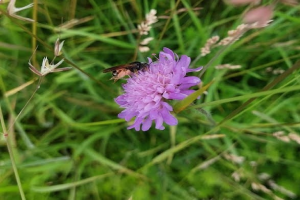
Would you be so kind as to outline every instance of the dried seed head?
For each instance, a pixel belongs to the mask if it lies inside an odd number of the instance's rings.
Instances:
[[[273,190],[281,192],[283,194],[287,195],[289,198],[294,199],[298,196],[293,192],[289,190],[284,187],[279,185],[275,182],[273,180],[269,180],[268,183],[268,184]]]
[[[231,176],[236,182],[239,182],[241,177],[240,178],[240,174],[236,171],[232,173]]]
[[[273,136],[282,141],[286,142],[290,142],[290,140],[289,136],[285,135],[283,131],[276,131],[278,132],[274,132],[273,135]]]
[[[214,45],[218,42],[219,38],[219,36],[214,36],[209,39],[207,41],[204,47],[202,48],[201,49],[201,56],[204,56],[210,53],[210,49],[213,48]]]
[[[147,52],[151,49],[149,47],[145,46],[139,46],[139,50],[142,52]]]
[[[145,15],[147,16],[146,17],[145,21],[143,21],[139,26],[138,24],[138,28],[140,35],[148,35],[149,30],[150,32],[151,26],[151,25],[157,22],[158,21],[157,18],[156,13],[158,12],[154,9],[151,9],[149,13]]]
[[[142,22],[139,26],[138,24],[138,28],[140,35],[148,35],[148,31],[149,32],[151,28],[152,27],[144,22]]]
[[[291,6],[295,6],[299,5],[299,2],[296,0],[280,0],[281,3]]]
[[[266,173],[261,173],[258,175],[258,179],[262,181],[265,181],[271,178],[270,174]]]
[[[218,44],[218,45],[223,46],[229,45],[231,43],[237,40],[238,39],[236,39],[233,37],[229,37],[231,36],[227,37],[221,40]]]
[[[256,191],[260,191],[259,190],[268,194],[272,193],[272,191],[270,190],[265,186],[259,183],[257,183],[253,182],[251,185],[252,189]]]
[[[156,23],[158,21],[157,18],[156,13],[158,12],[154,9],[151,9],[149,13],[147,14],[146,15],[146,23],[149,25]]]
[[[278,68],[279,69],[275,69],[271,72],[275,75],[281,74],[285,72],[285,70]]]
[[[152,40],[154,39],[151,37],[147,37],[149,38],[146,38],[140,42],[139,50],[142,52],[146,52],[150,51],[150,48],[147,46],[146,45]]]
[[[220,159],[220,157],[218,156],[216,157],[215,157],[202,163],[198,166],[196,167],[200,170],[202,170],[207,168],[214,163]]]
[[[241,68],[241,65],[236,65],[226,64],[222,64],[224,65],[219,65],[215,66],[215,69],[237,69]]]
[[[149,37],[144,39],[139,43],[142,45],[146,45],[155,38],[152,37]]]
[[[238,164],[240,164],[246,159],[244,157],[235,155],[233,154],[224,154],[224,158],[226,158],[226,159]]]
[[[249,26],[251,25],[245,24],[240,24],[237,28],[233,30],[229,30],[228,33],[228,37],[225,38],[220,41],[217,45],[221,46],[225,46],[230,44],[238,40],[245,32],[251,28],[253,28]]]
[[[300,144],[300,136],[298,134],[294,133],[289,133],[289,135],[288,135],[291,140],[293,140],[299,144]]]
[[[236,37],[243,33],[243,32],[249,28],[247,24],[241,24],[234,30],[229,30],[228,32],[228,36],[232,37]]]

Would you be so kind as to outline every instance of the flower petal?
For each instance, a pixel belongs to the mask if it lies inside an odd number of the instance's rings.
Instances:
[[[166,47],[165,48],[164,46],[163,51],[171,56],[174,61],[174,52],[170,49]]]
[[[161,129],[162,126],[163,128],[163,120],[162,116],[158,116],[155,120],[156,123],[155,128],[157,129]]]
[[[182,78],[182,82],[183,84],[192,83],[195,85],[199,83],[200,83],[200,79],[199,78],[194,76],[189,76],[191,77],[186,77]]]
[[[162,113],[163,120],[169,125],[176,125],[178,124],[178,120],[168,111],[169,110],[163,109],[161,113]]]
[[[171,93],[170,92],[169,97],[168,99],[181,100],[185,98],[187,96],[185,94],[179,93]]]
[[[142,127],[142,131],[146,131],[149,130],[152,124],[152,120],[148,118],[144,120]]]
[[[187,72],[197,72],[203,69],[202,65],[201,67],[195,68],[189,68],[188,67]]]
[[[181,67],[181,69],[185,69],[185,73],[188,68],[191,61],[190,57],[186,56],[187,55],[182,55],[180,59],[177,63],[177,66],[175,67]]]
[[[134,124],[128,127],[127,129],[130,129],[135,128],[136,131],[139,131],[140,130],[140,126],[142,123],[142,119],[140,118],[136,118]]]

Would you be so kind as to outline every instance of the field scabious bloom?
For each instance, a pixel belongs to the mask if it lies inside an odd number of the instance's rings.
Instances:
[[[173,110],[172,106],[167,102],[170,100],[181,100],[195,91],[189,88],[200,83],[200,78],[193,76],[186,76],[187,72],[199,71],[203,68],[201,67],[194,69],[190,69],[189,66],[191,60],[189,56],[184,55],[179,59],[177,55],[173,53],[173,51],[165,47],[162,52],[160,52],[158,61],[154,62],[149,58],[149,68],[144,71],[140,71],[128,79],[127,83],[123,85],[124,93],[114,100],[121,106],[119,107],[126,108],[117,117],[122,118],[129,122],[134,116],[135,118],[133,125],[129,126],[128,129],[136,128],[134,130],[139,131],[142,124],[142,131],[149,130],[154,120],[155,124],[155,128],[162,130],[166,127],[162,126],[164,122],[169,125],[177,125],[178,121],[171,113]]]

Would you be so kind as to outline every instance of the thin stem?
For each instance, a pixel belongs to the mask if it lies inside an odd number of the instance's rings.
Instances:
[[[170,129],[170,138],[171,148],[175,147],[176,145],[176,134],[177,126],[171,126]],[[170,165],[173,159],[174,154],[172,154],[174,153],[170,154],[167,160],[168,165]]]
[[[1,124],[3,129],[5,141],[7,145],[7,147],[9,154],[13,169],[17,183],[21,197],[22,200],[26,200],[26,199],[21,183],[17,168],[14,157],[11,144],[9,139],[6,137],[8,137],[8,133],[5,125],[3,116],[1,106],[0,109],[0,116]]]
[[[35,35],[36,35],[37,31],[37,12],[38,6],[37,8],[38,3],[37,0],[34,0],[33,7],[32,17],[34,21],[33,20],[32,27],[32,34]],[[33,66],[36,66],[36,55],[33,53],[36,51],[35,47],[37,46],[37,41],[35,37],[32,37],[32,52],[33,52],[32,58]]]
[[[141,37],[140,32],[138,36],[138,37],[136,41],[137,41],[135,50],[133,58],[133,60],[136,60],[137,58],[137,56],[140,44]]]
[[[205,110],[201,108],[199,108],[195,110],[198,110],[201,114],[205,115],[211,124],[211,126],[216,126],[217,125],[213,118],[212,117],[210,113]]]
[[[69,20],[71,20],[75,18],[77,4],[77,0],[71,0],[70,4],[68,5],[70,5]]]
[[[38,84],[35,90],[32,94],[30,98],[28,100],[24,106],[21,110],[16,117],[14,121],[9,128],[8,131],[9,132],[12,128],[20,116],[23,112],[24,110],[27,106],[37,91],[40,87],[41,83],[43,79],[43,78],[44,77],[40,76]]]
[[[179,0],[177,0],[176,5],[175,3],[174,9],[173,7],[170,15],[170,16],[166,22],[164,26],[162,31],[161,32],[158,40],[157,43],[155,51],[156,52],[158,47],[160,47],[160,43],[164,35],[167,30],[167,28],[171,20],[173,15],[174,15],[175,12],[176,14],[176,10],[178,6],[181,1]]]

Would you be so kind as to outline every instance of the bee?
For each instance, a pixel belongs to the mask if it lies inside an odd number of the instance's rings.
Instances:
[[[145,70],[149,67],[149,64],[147,63],[136,62],[138,61],[134,62],[130,62],[132,63],[116,66],[106,69],[103,70],[103,73],[112,72],[112,76],[114,76],[110,79],[112,79],[115,81],[116,81],[121,78],[127,75],[128,76],[129,76],[134,73],[138,72],[140,70],[144,71]]]

